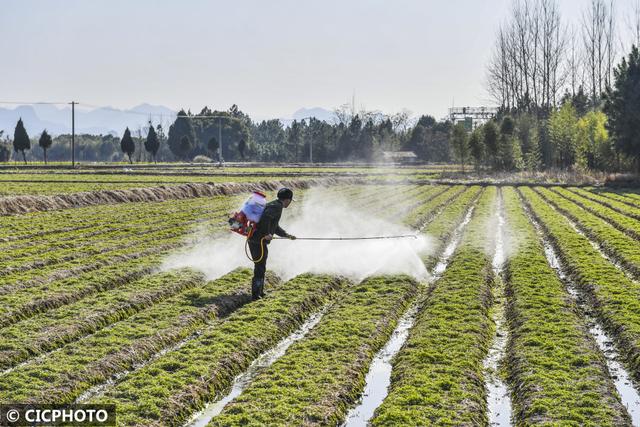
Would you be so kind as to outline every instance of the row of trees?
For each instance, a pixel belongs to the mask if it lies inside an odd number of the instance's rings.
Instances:
[[[23,159],[26,165],[26,151],[31,149],[31,141],[25,128],[22,119],[20,118],[17,123],[14,133],[13,143],[13,147],[16,153],[21,152]],[[47,150],[52,146],[53,142],[52,138],[45,129],[40,136],[37,144],[43,149],[45,163],[47,160]],[[0,161],[8,161],[10,158],[11,150],[4,144],[0,144]],[[1,139],[5,131],[0,131],[0,137]]]
[[[197,116],[188,112],[180,111],[176,120],[169,130],[168,145],[177,158],[188,159],[198,155],[206,155],[217,159],[218,149],[225,160],[244,160],[248,158],[260,161],[289,162],[301,162],[372,161],[380,158],[382,152],[403,148],[409,136],[409,116],[406,112],[390,116],[386,116],[376,112],[365,112],[355,113],[343,107],[336,110],[335,120],[331,123],[314,118],[293,121],[288,127],[278,119],[266,120],[255,123],[234,105],[229,111],[212,111],[205,107]]]
[[[612,171],[621,169],[620,159],[616,152],[605,125],[607,119],[604,113],[597,111],[590,111],[581,116],[570,101],[566,101],[558,110],[552,112],[548,120],[540,121],[530,113],[524,113],[514,117],[505,115],[500,121],[492,120],[468,134],[461,123],[453,127],[451,143],[455,160],[463,165],[473,163],[477,172],[483,168],[499,171],[511,171],[518,170],[537,171],[549,169],[566,169],[576,166],[584,170]]]
[[[383,151],[409,150],[415,152],[421,160],[439,162],[449,161],[449,132],[451,127],[448,122],[437,122],[432,116],[422,116],[414,126],[407,111],[389,116],[374,112],[354,112],[343,106],[336,110],[336,119],[331,123],[314,118],[295,120],[287,126],[280,120],[266,120],[255,123],[234,105],[227,111],[213,111],[206,107],[197,115],[181,109],[166,135],[161,125],[150,124],[135,134],[127,127],[121,139],[111,135],[98,136],[88,135],[76,135],[77,158],[81,161],[120,161],[126,159],[130,162],[143,160],[188,161],[201,156],[216,160],[220,154],[227,161],[245,160],[275,162],[305,162],[374,161],[380,159]],[[68,160],[70,148],[70,135],[61,135],[53,139],[44,131],[39,146],[43,150],[29,153],[32,143],[20,119],[14,133],[13,148],[16,153],[21,153],[24,161],[37,159]],[[8,160],[11,152],[7,149],[6,156],[3,160]]]
[[[501,125],[502,153],[493,151],[491,143],[483,145],[484,129],[476,130],[465,143],[460,132],[454,134],[452,144],[458,160],[467,155],[472,157],[477,166],[488,161],[483,156],[490,157],[492,168],[503,169],[518,168],[525,169],[566,168],[574,165],[586,169],[609,171],[629,169],[640,170],[640,79],[637,49],[633,44],[628,59],[623,57],[616,68],[618,32],[613,1],[590,0],[578,26],[572,27],[563,23],[557,0],[514,0],[509,18],[498,32],[493,55],[488,65],[488,89],[500,107]],[[634,13],[628,21],[634,44],[640,43],[640,2],[636,2]],[[509,120],[514,123],[513,132],[509,132]]]
[[[167,139],[163,127],[159,124],[154,127],[151,123],[146,127],[139,129],[136,137],[127,127],[122,138],[111,135],[76,135],[76,154],[79,161],[122,161],[125,155],[129,162],[138,161],[173,161],[177,160],[166,144]],[[18,119],[12,139],[4,135],[4,131],[0,131],[0,161],[9,161],[11,157],[11,146],[16,153],[20,153],[24,162],[28,160],[41,160],[68,161],[71,148],[71,135],[65,134],[52,138],[46,128],[35,142],[31,140],[23,123],[22,119]],[[30,152],[32,146],[41,148],[39,152]]]
[[[468,134],[462,124],[457,124],[452,131],[451,144],[455,159],[462,164],[473,162],[476,168],[486,167],[500,171],[522,170],[565,169],[577,167],[583,170],[615,171],[628,170],[640,171],[640,53],[634,45],[630,54],[614,70],[614,79],[602,95],[602,109],[588,106],[584,95],[568,96],[563,98],[558,108],[551,107],[547,117],[539,117],[535,112],[517,111],[512,115],[506,114],[507,109],[503,109],[500,120],[489,122]]]
[[[546,116],[559,104],[566,92],[575,97],[579,91],[586,95],[590,106],[601,106],[602,95],[613,80],[613,69],[620,51],[622,31],[617,27],[615,4],[613,0],[589,0],[577,25],[564,22],[560,13],[558,0],[513,0],[509,19],[500,27],[495,43],[494,51],[488,69],[488,89],[498,104],[511,111],[524,111]],[[634,14],[628,15],[629,39],[627,46],[640,43],[640,2],[636,2]]]

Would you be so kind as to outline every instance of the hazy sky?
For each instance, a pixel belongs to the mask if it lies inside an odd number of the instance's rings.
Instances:
[[[289,116],[300,107],[322,107],[331,109],[350,101],[355,90],[356,107],[393,112],[406,108],[417,114],[429,113],[441,119],[455,98],[455,105],[486,105],[491,103],[484,89],[486,65],[498,26],[508,14],[511,0],[374,0],[270,1],[141,0],[0,0],[0,101],[71,101],[126,108],[145,102],[199,111],[203,105],[226,109],[233,103],[257,118]],[[559,0],[564,17],[578,17],[588,0]]]

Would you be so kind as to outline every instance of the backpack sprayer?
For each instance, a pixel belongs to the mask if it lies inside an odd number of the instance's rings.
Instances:
[[[255,228],[261,217],[266,204],[266,195],[256,190],[244,203],[240,211],[234,213],[232,217],[228,220],[232,231],[244,236],[250,238],[255,230]]]
[[[261,256],[255,261],[248,252],[247,249],[249,239],[253,234],[265,208],[266,202],[266,195],[260,192],[256,191],[244,202],[240,211],[234,213],[228,221],[229,222],[231,231],[246,237],[245,252],[248,258],[255,263],[260,262],[264,255],[264,237],[260,240],[261,250]],[[417,238],[416,234],[405,234],[401,235],[381,236],[355,237],[297,237],[296,240],[333,241],[373,240],[409,238]],[[286,239],[288,238],[276,237],[274,235],[273,239]]]

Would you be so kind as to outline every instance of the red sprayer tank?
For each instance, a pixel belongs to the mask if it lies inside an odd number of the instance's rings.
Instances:
[[[234,213],[232,217],[228,220],[232,231],[245,236],[250,237],[255,229],[255,225],[258,223],[266,205],[266,195],[256,191],[244,202],[240,211]]]

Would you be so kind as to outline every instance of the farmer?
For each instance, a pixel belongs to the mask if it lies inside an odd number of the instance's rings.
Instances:
[[[255,300],[264,296],[264,284],[266,268],[266,263],[268,255],[268,246],[274,234],[278,236],[296,240],[295,236],[289,234],[279,226],[279,222],[283,208],[287,208],[293,200],[293,192],[287,188],[281,188],[277,194],[277,199],[266,204],[265,208],[253,234],[248,241],[249,247],[254,263],[254,275],[252,281],[252,299]]]

